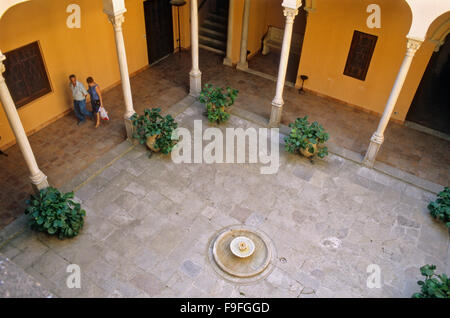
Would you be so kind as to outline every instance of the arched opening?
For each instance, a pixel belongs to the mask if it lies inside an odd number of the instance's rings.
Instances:
[[[414,98],[406,118],[407,120],[437,131],[450,135],[450,102],[448,88],[448,84],[450,81],[450,36],[447,35],[443,45],[436,51],[432,55]]]
[[[450,80],[450,63],[449,59],[450,53],[450,13],[447,12],[436,18],[429,28],[427,34],[427,41],[434,44],[435,48],[429,60],[406,117],[407,121],[438,132],[450,135],[450,107],[448,89],[448,83]]]

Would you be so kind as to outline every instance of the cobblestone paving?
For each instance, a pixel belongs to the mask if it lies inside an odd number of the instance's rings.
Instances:
[[[8,226],[0,234],[0,251],[30,274],[54,295],[62,297],[320,297],[410,297],[418,288],[416,281],[420,278],[419,267],[428,263],[436,264],[439,271],[450,271],[449,231],[429,216],[426,207],[433,195],[408,184],[333,155],[313,163],[301,157],[288,154],[281,148],[280,169],[276,175],[260,175],[260,164],[174,164],[169,157],[158,155],[148,158],[146,148],[136,146],[75,193],[87,211],[86,226],[77,238],[63,241],[25,229],[10,241],[6,240]],[[210,240],[219,229],[236,224],[247,224],[262,230],[272,239],[277,251],[277,258],[274,271],[263,280],[249,285],[234,284],[221,279],[208,262],[207,249]],[[194,119],[202,118],[202,109],[195,104],[176,117],[181,126],[192,129]],[[66,266],[73,263],[81,267],[81,289],[67,289],[66,284]],[[377,264],[381,267],[382,289],[369,289],[366,284],[369,264]],[[233,115],[226,126],[248,128],[254,125]],[[204,128],[208,127],[207,121],[203,120]]]

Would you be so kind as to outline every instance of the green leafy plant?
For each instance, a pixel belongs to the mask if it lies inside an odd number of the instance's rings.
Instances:
[[[45,232],[51,235],[57,235],[60,239],[73,237],[77,235],[82,228],[84,223],[84,218],[86,214],[85,210],[81,209],[80,204],[73,201],[74,196],[73,192],[63,194],[58,190],[52,187],[41,190],[37,195],[32,195],[27,202],[28,206],[25,211],[25,214],[29,215],[31,228],[40,232]]]
[[[322,126],[316,122],[309,124],[307,115],[303,118],[297,118],[294,122],[289,125],[291,129],[289,136],[285,137],[285,149],[289,152],[294,154],[299,152],[304,154],[305,151],[312,155],[316,155],[321,158],[324,158],[328,153],[327,147],[318,147],[318,145],[326,142],[329,138],[329,134],[325,132]]]
[[[412,298],[450,298],[450,280],[445,273],[440,275],[435,274],[436,266],[434,265],[426,265],[420,268],[421,274],[426,277],[425,281],[418,281],[418,283],[421,287],[421,292],[413,294]]]
[[[227,108],[233,105],[238,94],[238,90],[227,87],[225,93],[223,88],[215,87],[210,84],[206,84],[200,94],[199,98],[198,98],[201,103],[205,104],[206,107],[208,120],[211,122],[220,123],[226,122],[230,116],[227,110]]]
[[[178,141],[177,138],[173,138],[172,134],[177,129],[178,125],[170,114],[164,117],[160,114],[161,110],[160,108],[153,108],[151,109],[145,109],[143,115],[134,114],[131,118],[133,124],[136,128],[133,137],[138,140],[140,144],[146,144],[150,138],[154,138],[154,146],[150,147],[154,151],[160,151],[164,154],[169,154]]]
[[[430,203],[428,206],[430,213],[435,219],[440,220],[444,222],[449,229],[450,227],[450,188],[446,187],[445,187],[443,191],[438,194],[436,201]]]

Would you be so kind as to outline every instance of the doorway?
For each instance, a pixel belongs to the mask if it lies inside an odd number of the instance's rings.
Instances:
[[[266,33],[261,40],[261,44],[260,51],[248,60],[249,69],[270,77],[276,79],[278,75],[281,53],[281,49],[285,26],[285,16],[283,15],[278,2],[268,2],[266,10],[267,14],[266,21]],[[304,36],[306,31],[307,17],[307,13],[303,8],[299,8],[299,12],[294,21],[293,31],[286,75],[286,81],[292,84],[296,83],[298,74]],[[264,50],[264,46],[263,41],[265,37],[269,37],[269,42],[275,42],[278,44],[271,46],[268,54],[263,54]],[[271,34],[274,34],[275,40],[271,40]]]
[[[170,54],[174,52],[173,26],[172,13],[172,6],[168,0],[146,0],[144,3],[144,13],[146,30],[147,46],[149,65],[153,64],[157,62]]]
[[[450,62],[449,58],[450,52],[450,35],[448,35],[444,43],[440,48],[438,52],[434,52],[427,67],[407,115],[406,120],[410,121],[434,130],[450,135],[450,94],[449,90],[450,76]]]

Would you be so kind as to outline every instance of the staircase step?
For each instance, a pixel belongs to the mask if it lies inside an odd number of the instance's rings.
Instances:
[[[224,41],[226,42],[227,40],[227,34],[225,33],[219,32],[209,29],[201,27],[199,29],[199,35],[204,36],[217,40]]]
[[[199,43],[222,51],[226,51],[226,43],[224,42],[219,41],[207,38],[208,37],[199,37]]]
[[[213,13],[209,13],[207,17],[208,20],[223,24],[227,24],[228,22],[228,17]]]
[[[204,44],[211,45],[216,48],[221,49],[226,49],[226,45],[227,45],[226,41],[216,39],[208,36],[200,35],[199,36],[199,42]]]
[[[227,33],[227,25],[222,23],[215,22],[208,19],[206,19],[203,24],[202,26],[209,29],[222,33]]]
[[[218,54],[226,56],[224,55],[226,55],[226,51],[225,50],[221,50],[199,43],[199,48],[201,48]]]

